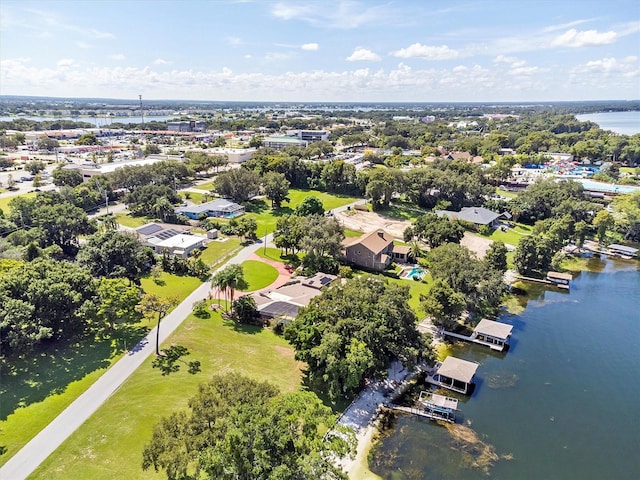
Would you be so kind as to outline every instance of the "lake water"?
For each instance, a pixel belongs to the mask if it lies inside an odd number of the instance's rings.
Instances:
[[[632,135],[640,132],[640,111],[626,111],[622,112],[606,112],[581,115],[576,115],[576,118],[580,121],[591,121],[597,124],[604,130],[610,130],[619,134]]]
[[[0,121],[13,121],[22,118],[39,122],[43,121],[66,120],[80,122],[86,122],[95,126],[96,128],[105,127],[113,123],[121,123],[126,124],[137,123],[141,123],[142,120],[140,116],[120,117],[48,117],[26,116],[19,117],[5,116],[0,116]],[[178,116],[149,116],[145,115],[144,120],[146,122],[155,121],[162,122],[171,120],[180,117]]]
[[[636,479],[640,470],[640,325],[640,274],[638,262],[592,259],[592,265],[599,273],[583,272],[572,281],[570,294],[532,287],[526,310],[518,316],[506,315],[500,320],[514,326],[512,348],[505,354],[492,353],[488,348],[467,344],[458,344],[450,350],[456,356],[481,363],[476,374],[477,386],[472,396],[461,402],[459,423],[469,426],[481,441],[493,448],[500,459],[486,471],[470,464],[480,461],[481,444],[470,446],[454,439],[446,428],[418,417],[400,416],[390,435],[383,440],[372,454],[370,468],[384,479],[454,479],[459,480],[486,478],[509,480],[570,479]]]

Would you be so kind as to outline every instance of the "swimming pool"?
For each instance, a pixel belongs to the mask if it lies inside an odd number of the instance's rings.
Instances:
[[[424,277],[425,273],[426,273],[424,269],[420,267],[413,267],[405,276],[405,278],[414,279],[414,278],[421,279]]]

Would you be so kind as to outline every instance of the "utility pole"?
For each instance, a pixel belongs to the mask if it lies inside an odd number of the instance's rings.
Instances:
[[[141,117],[142,123],[144,126],[144,115],[142,101],[142,95],[139,95],[140,107]]]

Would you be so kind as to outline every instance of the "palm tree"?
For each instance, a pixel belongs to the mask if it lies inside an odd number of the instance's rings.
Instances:
[[[423,251],[418,241],[414,241],[410,243],[409,252],[409,256],[413,257],[417,263],[418,258],[419,258],[423,255]]]
[[[227,299],[227,293],[229,293],[230,299],[230,303],[233,304],[235,291],[239,289],[241,290],[247,288],[248,284],[244,278],[244,274],[242,266],[238,264],[232,264],[217,272],[212,278],[212,285],[220,290],[225,292],[225,311],[229,312],[229,302]]]
[[[229,286],[229,278],[228,273],[225,268],[214,274],[211,281],[212,285],[217,288],[219,292],[224,292],[225,306],[225,310],[228,310],[227,293]]]
[[[165,223],[174,211],[174,207],[173,206],[166,196],[162,196],[157,199],[153,207],[154,213]]]

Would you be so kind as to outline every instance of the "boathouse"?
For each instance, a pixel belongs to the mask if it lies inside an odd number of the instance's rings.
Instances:
[[[442,363],[436,364],[435,374],[427,376],[427,382],[439,386],[464,394],[469,393],[473,384],[473,378],[478,367],[477,363],[467,361],[449,355]]]
[[[620,256],[624,258],[633,258],[637,256],[639,249],[619,244],[612,244],[607,247],[611,252],[612,254]]]
[[[513,328],[511,325],[486,319],[482,319],[475,328],[471,337],[476,343],[487,344],[493,349],[502,351],[505,347],[509,345],[509,341]]]
[[[453,398],[427,391],[421,391],[418,401],[423,410],[420,415],[433,419],[446,421],[451,423],[455,422],[455,415],[458,405],[458,400]]]
[[[549,271],[547,274],[546,279],[551,282],[559,286],[567,286],[568,288],[569,283],[573,278],[571,274],[556,272]]]

